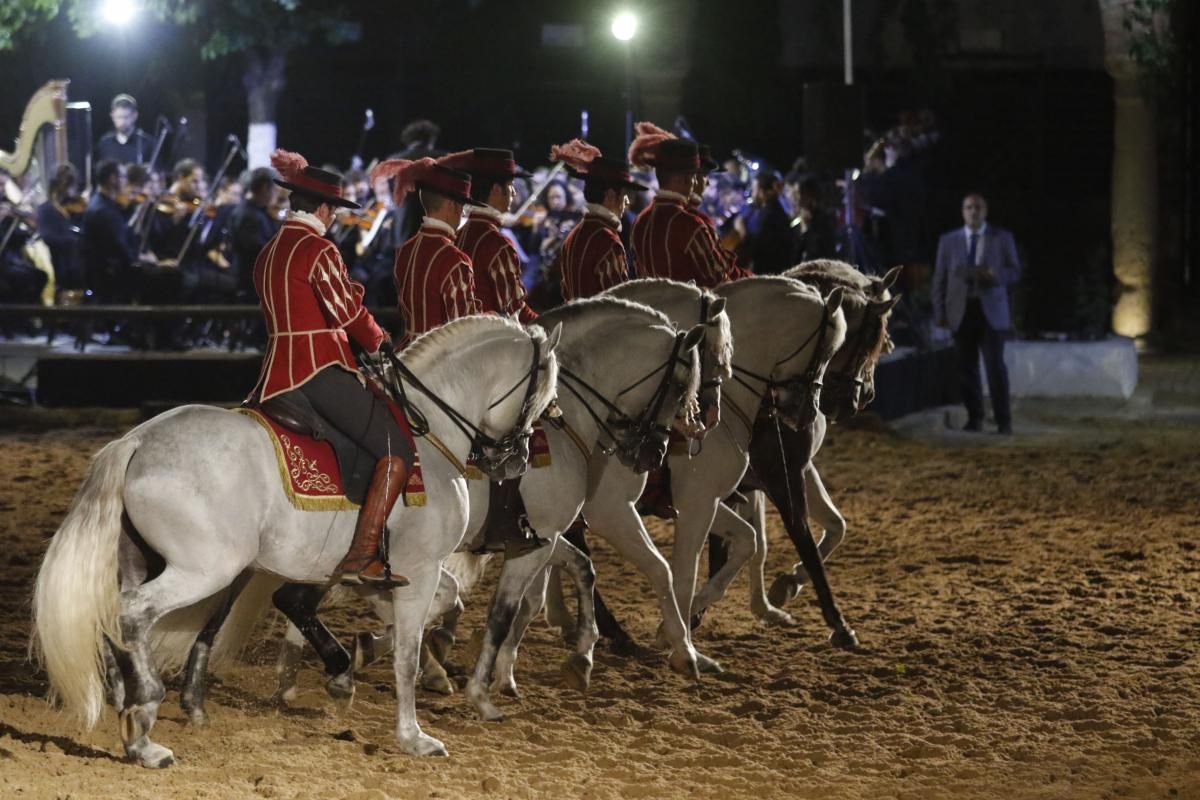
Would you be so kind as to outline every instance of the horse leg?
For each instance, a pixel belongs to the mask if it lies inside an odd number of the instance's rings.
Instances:
[[[812,461],[806,465],[804,472],[804,487],[806,500],[809,505],[812,517],[824,530],[818,546],[823,562],[844,539],[846,531],[846,521],[830,498]],[[795,597],[809,580],[808,572],[803,563],[796,563],[791,572],[779,575],[772,587],[772,594],[785,602]]]
[[[272,700],[281,708],[286,708],[294,702],[298,694],[296,685],[305,643],[305,638],[296,625],[288,620],[284,638],[276,663],[277,687]]]
[[[613,545],[623,557],[632,563],[648,578],[659,601],[662,618],[661,633],[671,651],[669,663],[674,671],[697,678],[697,656],[673,589],[672,568],[654,545],[631,502],[590,502],[584,509],[591,528]]]
[[[693,618],[698,622],[710,605],[724,596],[730,583],[743,566],[755,555],[757,546],[755,529],[724,503],[718,503],[717,511],[713,526],[713,531],[720,531],[728,540],[726,551],[728,557],[716,574],[712,576],[695,597],[692,608]]]
[[[820,552],[812,536],[807,519],[807,500],[805,492],[769,484],[772,499],[779,510],[787,531],[811,580],[824,618],[831,631],[830,641],[837,647],[852,648],[858,645],[857,635],[849,626],[838,608],[826,575]],[[795,509],[790,506],[790,500],[799,496]],[[777,587],[772,586],[773,597]],[[774,483],[768,478],[768,484]]]
[[[624,629],[608,607],[598,589],[593,587],[593,600],[596,622],[601,636],[608,640],[610,649],[618,655],[627,656],[637,655],[641,648]],[[564,533],[564,538],[590,560],[591,551],[585,539],[586,526],[572,527]],[[555,587],[553,581],[550,588],[552,593]],[[559,584],[559,593],[561,598],[561,584]]]
[[[766,522],[766,498],[762,491],[755,491],[750,494],[750,503],[741,510],[740,514],[754,530],[755,540],[755,551],[750,560],[749,572],[750,584],[750,604],[752,613],[759,621],[771,625],[791,625],[794,621],[790,614],[773,605],[768,599],[765,587],[764,571],[768,552],[768,544]]]
[[[251,578],[251,573],[244,571],[225,592],[222,600],[198,636],[191,650],[185,669],[184,683],[180,695],[180,706],[187,716],[190,724],[202,726],[208,723],[208,717],[204,707],[207,688],[207,670],[212,647],[219,630],[230,612],[235,601]]]
[[[518,608],[531,582],[545,568],[553,548],[543,547],[515,557],[506,556],[499,578],[499,582],[489,608],[488,619],[479,654],[473,673],[467,683],[466,694],[482,718],[487,721],[500,721],[505,717],[490,700],[489,689],[499,647],[508,635]]]
[[[326,684],[326,691],[344,712],[352,703],[355,690],[351,656],[320,620],[316,617],[316,609],[327,590],[327,586],[306,584],[285,584],[272,595],[273,603],[299,631],[321,658],[326,672],[330,677]]]
[[[409,586],[392,590],[393,620],[393,663],[397,696],[397,722],[396,735],[400,748],[409,754],[421,756],[446,756],[447,752],[443,743],[422,731],[417,718],[415,697],[417,673],[419,669],[422,632],[438,586],[440,569],[436,562],[432,564],[419,564],[405,565],[404,574],[409,578]]]
[[[552,627],[560,629],[564,641],[570,643],[574,640],[575,632],[573,628],[575,621],[567,608],[562,583],[561,567],[550,567],[544,605],[547,623]]]
[[[167,748],[153,742],[149,737],[165,694],[165,688],[156,668],[148,637],[153,625],[167,613],[200,601],[211,595],[231,579],[216,575],[198,576],[168,565],[156,578],[138,587],[120,594],[120,624],[124,648],[114,646],[110,648],[125,685],[125,704],[119,715],[121,737],[127,756],[146,767],[161,768],[175,763],[173,753]]]
[[[519,646],[530,623],[545,603],[548,582],[555,579],[553,566],[549,566],[532,580],[516,611],[511,628],[503,643],[497,652],[492,689],[504,695],[515,698],[519,698],[514,672]]]
[[[714,518],[719,501],[715,498],[698,496],[688,497],[682,492],[676,491],[674,495],[679,513],[676,522],[676,533],[671,560],[674,596],[684,619],[691,620],[701,552]],[[722,668],[718,662],[697,652],[697,667],[702,672],[721,672]]]
[[[571,577],[578,592],[575,651],[563,664],[562,672],[567,685],[580,692],[586,692],[589,687],[593,661],[594,647],[599,638],[594,600],[595,572],[591,559],[568,541],[560,539],[556,542],[552,557]]]

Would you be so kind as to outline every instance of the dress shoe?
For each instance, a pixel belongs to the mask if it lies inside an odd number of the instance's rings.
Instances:
[[[983,428],[982,422],[978,421],[969,421],[963,426],[962,430],[966,432],[972,432],[977,433],[982,432]]]

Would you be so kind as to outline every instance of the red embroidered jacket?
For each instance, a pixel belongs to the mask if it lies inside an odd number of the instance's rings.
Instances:
[[[466,223],[457,232],[457,247],[467,255],[473,268],[476,296],[483,312],[510,315],[516,314],[519,321],[524,324],[533,323],[538,316],[526,303],[526,292],[521,280],[520,262],[513,244],[502,234],[499,224],[500,215],[490,208],[484,209],[471,209]]]
[[[688,207],[686,199],[680,195],[660,190],[651,204],[639,214],[632,228],[631,246],[638,275],[644,278],[666,278],[683,282],[691,280],[701,287],[712,288],[722,283],[748,276],[749,272],[737,267],[734,256],[720,247],[713,229],[702,214]]]
[[[335,364],[358,375],[348,336],[369,352],[376,351],[386,336],[362,302],[364,288],[350,278],[336,245],[321,236],[317,227],[303,218],[292,215],[261,251],[255,262],[253,280],[266,320],[269,336],[262,369],[253,394],[264,400],[301,385],[322,369]]]
[[[628,279],[627,257],[619,233],[619,221],[607,208],[594,209],[590,205],[582,221],[571,230],[563,244],[560,257],[561,281],[561,293],[565,301],[594,296]]]
[[[480,305],[476,296],[471,261],[455,244],[453,228],[439,221],[426,217],[418,231],[396,251],[394,278],[400,309],[406,321],[405,336],[401,346],[406,346],[421,334],[459,317],[481,313]]]

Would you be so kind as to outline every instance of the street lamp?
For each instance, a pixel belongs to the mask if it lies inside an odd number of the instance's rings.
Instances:
[[[622,11],[615,16],[611,24],[611,31],[614,37],[625,45],[625,98],[626,102],[625,119],[625,152],[628,152],[633,136],[633,68],[632,41],[637,33],[638,25],[638,19],[632,12]]]
[[[133,0],[105,0],[100,9],[101,16],[106,22],[117,27],[123,27],[130,23],[139,11],[138,3]]]

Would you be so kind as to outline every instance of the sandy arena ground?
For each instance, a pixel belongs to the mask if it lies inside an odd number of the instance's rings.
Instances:
[[[864,642],[860,653],[833,650],[808,591],[792,605],[795,626],[768,630],[748,614],[743,576],[697,634],[697,645],[729,669],[695,686],[668,671],[661,655],[639,664],[599,650],[592,691],[584,697],[563,687],[557,671],[566,651],[544,623],[535,623],[519,663],[520,700],[500,699],[510,720],[494,725],[477,721],[463,697],[419,696],[422,724],[448,745],[451,759],[421,760],[401,755],[392,743],[394,704],[390,669],[376,664],[360,677],[358,698],[347,716],[337,716],[310,662],[298,707],[281,714],[270,705],[278,621],[211,693],[211,727],[187,728],[172,690],[154,733],[180,760],[172,769],[155,773],[124,763],[112,711],[97,730],[83,734],[43,703],[45,680],[25,662],[30,584],[42,553],[83,475],[88,456],[120,430],[94,427],[0,436],[0,798],[663,798],[1200,798],[1200,426],[1197,415],[1141,417],[1116,414],[1065,421],[1025,416],[1025,432],[1007,443],[993,436],[971,446],[962,434],[939,433],[936,415],[908,425],[920,438],[881,429],[837,430],[819,461],[831,491],[850,522],[850,534],[829,570],[844,611]],[[601,546],[596,559],[602,588],[640,641],[649,642],[657,617],[646,582]],[[787,541],[774,518],[770,575],[789,564]],[[335,614],[341,632],[368,624],[356,610]],[[476,594],[466,621],[467,632],[479,622],[484,596]]]

